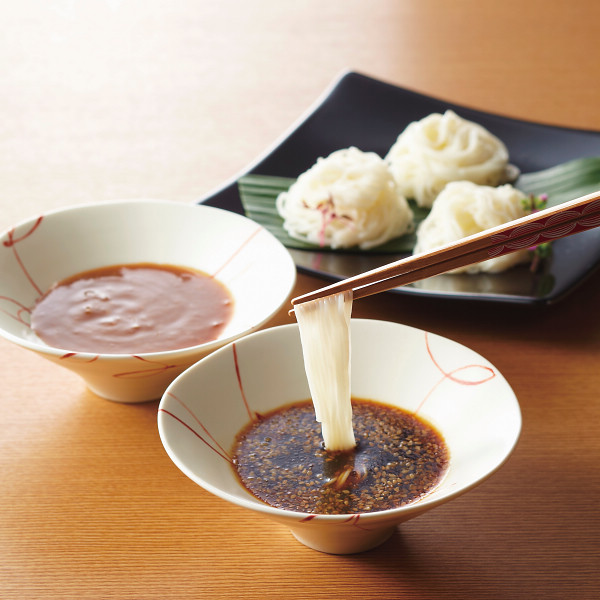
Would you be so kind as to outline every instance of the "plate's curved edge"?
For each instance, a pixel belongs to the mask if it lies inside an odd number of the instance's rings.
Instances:
[[[359,75],[355,72],[347,69],[339,73],[308,108],[279,136],[257,157],[225,182],[200,199],[193,202],[197,204],[203,204],[207,202],[232,186],[236,186],[239,179],[250,172],[278,149],[282,143],[292,136],[310,117],[320,109],[344,79],[351,75]]]
[[[241,177],[252,172],[259,165],[276,152],[279,147],[292,136],[313,116],[326,105],[328,101],[347,80],[357,79],[369,84],[384,86],[392,90],[423,100],[444,104],[453,109],[467,111],[473,115],[479,115],[489,118],[507,121],[517,124],[576,133],[599,135],[600,131],[580,129],[516,118],[497,113],[491,113],[478,108],[456,103],[441,97],[432,96],[419,91],[369,76],[363,73],[350,69],[344,69],[335,77],[329,85],[299,117],[259,155],[252,161],[223,183],[192,203],[199,204],[210,204],[211,200],[229,192],[236,192],[237,182]],[[241,207],[237,207],[236,212],[241,212]]]
[[[595,130],[564,126],[540,121],[510,116],[500,112],[491,112],[469,105],[455,102],[441,96],[431,95],[405,86],[401,86],[388,81],[378,79],[357,71],[347,71],[346,75],[358,77],[371,82],[387,86],[403,93],[422,100],[432,101],[446,105],[452,109],[457,109],[484,116],[487,118],[495,118],[523,125],[540,127],[546,129],[550,128],[552,129],[585,134],[600,134],[600,130]],[[340,77],[335,86],[336,87],[344,77]]]
[[[451,109],[488,119],[511,123],[536,129],[569,132],[575,134],[599,136],[600,131],[568,127],[512,117],[453,102],[443,98],[430,95],[386,81],[347,68],[340,72],[308,108],[271,144],[259,156],[220,186],[193,203],[204,204],[244,214],[237,188],[237,181],[243,176],[250,173],[270,157],[301,128],[327,105],[348,81],[356,81],[364,84],[381,86],[422,101],[431,102],[444,105]],[[397,288],[390,293],[435,298],[506,303],[515,303],[523,305],[548,305],[555,304],[569,294],[600,267],[600,260],[584,273],[581,279],[567,289],[559,289],[541,296],[521,296],[484,293],[436,291],[407,288]],[[342,277],[331,273],[315,270],[296,264],[298,271],[303,273],[332,281],[340,281]]]
[[[490,118],[531,126],[536,126],[584,134],[589,133],[600,134],[600,131],[591,130],[563,126],[513,117],[498,113],[485,111],[476,107],[457,103],[442,97],[429,95],[419,91],[369,76],[363,73],[350,69],[344,69],[339,73],[307,109],[279,136],[257,157],[225,182],[194,202],[199,204],[205,203],[229,187],[236,184],[239,179],[250,172],[278,149],[284,141],[288,139],[312,116],[325,105],[327,101],[344,82],[349,79],[359,79],[372,84],[382,85],[422,100],[432,101],[446,105],[450,108],[467,111]]]

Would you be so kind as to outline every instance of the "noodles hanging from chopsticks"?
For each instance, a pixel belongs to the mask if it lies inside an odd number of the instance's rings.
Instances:
[[[352,424],[352,415],[350,381],[350,319],[352,307],[352,292],[346,292],[296,305],[295,312],[299,326],[306,372],[317,421],[321,422],[324,443],[327,450],[336,451],[349,450],[356,445]]]

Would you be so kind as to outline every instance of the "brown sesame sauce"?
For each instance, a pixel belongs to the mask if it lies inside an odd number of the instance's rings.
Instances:
[[[380,511],[399,507],[418,500],[434,488],[442,478],[448,466],[449,454],[441,435],[430,425],[414,415],[399,408],[368,400],[354,398],[352,402],[356,448],[347,452],[329,452],[324,449],[319,423],[315,419],[313,404],[309,401],[292,404],[263,415],[244,428],[236,438],[233,449],[234,467],[243,485],[255,496],[269,505],[283,509],[318,514],[351,514]]]
[[[73,351],[99,353],[125,353],[132,354],[173,350],[201,344],[216,339],[229,321],[233,310],[233,300],[225,286],[205,273],[182,267],[149,263],[109,266],[84,272],[57,283],[38,301],[32,313],[32,329],[46,344]]]

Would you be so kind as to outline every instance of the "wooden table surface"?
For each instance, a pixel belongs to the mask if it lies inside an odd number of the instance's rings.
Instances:
[[[600,368],[599,273],[561,302],[551,307],[504,306],[381,295],[355,302],[354,315],[402,322],[444,335],[473,348],[494,363],[513,386],[523,410],[523,432],[516,450],[499,472],[477,489],[399,527],[396,534],[378,549],[354,556],[329,556],[303,547],[284,529],[208,494],[190,481],[170,462],[159,440],[156,423],[157,402],[126,406],[95,397],[75,375],[0,339],[0,476],[0,597],[4,599],[172,599],[201,598],[278,599],[506,598],[589,599],[600,596]],[[0,229],[55,207],[120,198],[153,197],[192,203],[234,176],[285,132],[344,69],[351,69],[449,101],[497,113],[546,123],[600,130],[600,45],[597,40],[598,2],[442,0],[345,0],[286,2],[127,0],[25,0],[0,7]],[[296,295],[323,285],[321,280],[300,275]],[[284,309],[271,324],[291,321]]]

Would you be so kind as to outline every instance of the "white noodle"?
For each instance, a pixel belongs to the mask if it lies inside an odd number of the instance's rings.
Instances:
[[[509,184],[498,187],[482,186],[464,181],[449,183],[437,198],[430,213],[417,230],[417,240],[414,250],[414,254],[419,254],[522,217],[529,213],[524,203],[527,199],[526,195]],[[450,272],[455,273],[501,272],[514,265],[528,260],[530,256],[528,250],[522,250],[513,253],[494,258]]]
[[[326,449],[333,451],[349,450],[356,445],[352,424],[352,415],[350,381],[350,319],[352,307],[352,292],[347,292],[299,304],[294,307],[299,327],[306,372],[317,421],[321,422],[323,439]]]
[[[400,192],[386,162],[374,152],[363,152],[354,147],[335,151],[326,158],[321,157],[309,170],[301,174],[289,190],[279,195],[276,204],[278,212],[284,220],[283,226],[290,236],[311,243],[336,249],[356,246],[362,249],[375,247],[413,230],[413,214],[406,200]]]
[[[443,114],[433,113],[419,121],[412,122],[400,135],[386,157],[401,192],[405,197],[414,199],[420,206],[431,207],[436,197],[448,182],[464,180],[483,185],[495,186],[506,181],[509,154],[503,142],[480,125],[459,117],[449,109]]]

